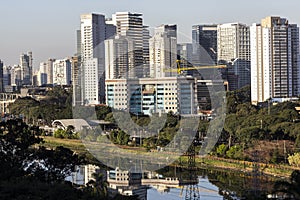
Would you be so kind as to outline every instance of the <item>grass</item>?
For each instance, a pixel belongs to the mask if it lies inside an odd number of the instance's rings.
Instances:
[[[232,160],[225,160],[227,159],[219,160],[214,157],[203,157],[205,158],[196,157],[196,167],[203,168],[203,167],[212,168],[219,168],[247,172],[252,172],[253,168],[248,162],[244,163],[243,161],[236,161],[232,162]],[[45,143],[41,145],[47,148],[55,148],[58,146],[62,146],[68,148],[77,153],[88,153],[88,151],[84,145],[81,140],[71,139],[63,139],[51,137],[43,137]],[[274,176],[285,177],[289,177],[293,171],[293,170],[283,166],[284,165],[277,165],[277,167],[273,167],[269,166],[262,168],[258,169],[265,174]],[[174,163],[178,166],[181,162],[183,167],[187,167],[187,156],[181,156],[180,160]],[[141,148],[127,147],[121,146],[125,149],[131,151],[138,151],[141,153],[145,153],[145,149]],[[160,152],[160,156],[164,156],[164,152]],[[167,153],[165,156],[168,156]]]
[[[62,147],[68,148],[75,152],[80,153],[86,153],[87,151],[86,147],[84,145],[81,141],[82,140],[68,139],[63,139],[51,137],[42,137],[44,140],[46,142],[41,145],[44,146],[47,148],[55,148],[59,146],[64,146]]]

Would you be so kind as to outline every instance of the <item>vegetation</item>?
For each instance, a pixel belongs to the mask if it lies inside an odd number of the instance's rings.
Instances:
[[[277,163],[287,163],[289,154],[300,152],[300,122],[299,115],[294,107],[299,106],[299,102],[285,102],[272,105],[267,102],[259,106],[253,106],[250,102],[250,87],[248,86],[239,90],[227,92],[227,114],[224,128],[217,144],[212,154],[221,157],[242,160],[255,160],[255,150],[261,149],[259,153],[263,160],[259,161],[276,164]],[[71,97],[71,93],[59,87],[57,87],[49,92],[44,100],[39,101],[29,98],[18,99],[15,103],[10,106],[13,115],[23,114],[29,123],[41,119],[45,119],[46,123],[50,124],[53,119],[78,117],[86,119],[95,119],[106,120],[115,123],[119,113],[117,112],[112,113],[112,109],[106,106],[86,107],[76,107],[73,111],[72,116]],[[181,117],[169,112],[166,116],[166,121],[160,121],[152,122],[149,116],[137,115],[130,114],[133,122],[130,126],[126,123],[123,127],[115,128],[107,137],[114,143],[120,145],[130,145],[134,146],[141,145],[148,150],[157,148],[157,146],[163,147],[170,143],[180,128]],[[200,120],[195,140],[200,143],[207,135],[207,131],[211,122],[207,120]],[[147,137],[140,143],[131,140],[128,134],[141,129],[148,133]],[[54,136],[60,138],[66,138],[70,139],[79,137],[78,135],[69,130],[59,130],[55,132]],[[84,135],[87,140],[94,141],[103,139],[94,134]],[[164,127],[160,127],[162,122]],[[269,148],[270,146],[274,149]]]
[[[31,124],[35,124],[39,121],[44,121],[47,125],[51,125],[52,121],[56,119],[68,119],[72,118],[72,95],[71,91],[67,91],[60,87],[54,87],[52,90],[48,91],[45,98],[38,101],[30,97],[26,97],[17,99],[14,103],[9,105],[10,114],[17,115],[21,115],[25,118],[27,122]]]
[[[77,189],[70,183],[65,181],[65,177],[69,175],[75,169],[75,165],[86,164],[86,157],[80,156],[69,149],[61,146],[52,149],[46,148],[39,144],[43,143],[43,139],[39,137],[39,129],[36,127],[30,127],[21,120],[17,119],[0,122],[0,178],[0,199],[6,200],[37,199],[60,199],[64,200],[79,199],[112,199],[107,196],[106,182],[101,178],[97,178],[95,182],[90,182],[87,186],[82,189]],[[117,196],[116,199],[131,199],[129,198]]]

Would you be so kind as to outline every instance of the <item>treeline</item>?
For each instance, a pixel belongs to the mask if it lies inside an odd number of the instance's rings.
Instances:
[[[295,108],[295,107],[299,106],[299,102],[287,102],[272,104],[267,102],[261,106],[253,106],[250,102],[250,87],[246,87],[239,90],[230,92],[227,93],[227,113],[223,131],[218,145],[215,149],[215,154],[222,157],[226,157],[238,159],[253,159],[253,156],[244,154],[247,149],[254,148],[259,141],[286,141],[286,144],[294,144],[293,149],[285,154],[289,154],[300,151],[300,118],[298,113]],[[272,154],[270,160],[273,156],[273,163],[282,162],[284,155],[278,151],[280,149],[273,149],[273,152],[266,152]]]
[[[51,125],[52,121],[56,119],[72,119],[72,92],[64,89],[60,87],[54,87],[53,89],[48,91],[45,97],[39,100],[39,101],[34,99],[30,97],[18,98],[14,103],[9,105],[9,110],[11,114],[19,116],[20,115],[25,118],[26,122],[30,124],[36,124],[39,122],[43,122],[44,124]]]

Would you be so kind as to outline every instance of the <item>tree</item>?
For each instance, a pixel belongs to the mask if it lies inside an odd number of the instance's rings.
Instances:
[[[292,155],[289,155],[288,157],[288,161],[290,165],[298,167],[300,166],[300,153],[296,153]]]
[[[275,186],[274,184],[273,192],[285,195],[287,195],[291,198],[288,199],[300,199],[300,189],[299,191],[300,185],[300,171],[298,170],[296,170],[292,172],[289,182],[280,180],[281,181],[276,181]]]

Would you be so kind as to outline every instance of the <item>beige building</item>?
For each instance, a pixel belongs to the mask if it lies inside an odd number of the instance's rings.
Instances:
[[[253,24],[251,27],[251,93],[252,103],[255,104],[269,100],[280,101],[287,98],[296,97],[300,94],[300,78],[299,45],[299,29],[296,24],[289,24],[288,19],[271,16],[261,20],[261,24]]]

